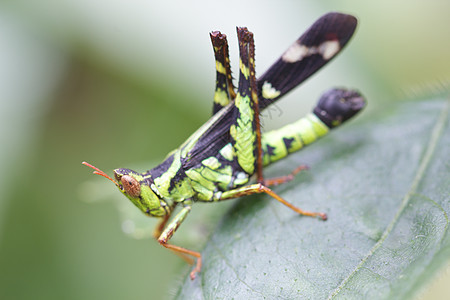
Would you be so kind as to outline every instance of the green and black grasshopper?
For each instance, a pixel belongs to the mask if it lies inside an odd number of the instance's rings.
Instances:
[[[114,182],[122,193],[130,199],[141,211],[150,216],[162,218],[154,233],[155,237],[161,245],[174,251],[189,262],[194,263],[193,257],[197,258],[196,265],[190,275],[193,280],[197,272],[201,271],[201,253],[167,243],[189,213],[194,202],[210,202],[226,200],[257,193],[266,193],[296,212],[308,216],[317,216],[326,221],[327,214],[302,210],[277,195],[269,186],[289,181],[297,173],[306,167],[300,166],[287,176],[271,179],[264,179],[263,172],[264,167],[315,141],[359,112],[365,105],[365,100],[358,92],[342,89],[332,89],[322,95],[312,113],[301,119],[280,129],[262,134],[260,126],[260,112],[306,79],[328,62],[344,47],[353,34],[358,21],[353,16],[337,13],[330,13],[321,17],[296,41],[289,47],[267,72],[257,80],[255,76],[255,64],[253,34],[245,28],[237,28],[240,56],[239,69],[239,85],[236,93],[232,81],[226,36],[217,31],[210,34],[215,53],[217,78],[214,99],[213,116],[177,149],[171,152],[160,165],[144,173],[139,173],[129,169],[114,169],[114,180],[102,171],[84,161],[84,164],[94,169],[96,174],[104,176]],[[170,217],[178,205],[182,209],[169,221]],[[257,179],[255,184],[247,184],[252,178]]]

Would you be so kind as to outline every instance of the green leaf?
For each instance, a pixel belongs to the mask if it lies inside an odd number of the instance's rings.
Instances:
[[[448,229],[450,206],[450,167],[449,156],[450,142],[449,99],[436,99],[425,101],[413,101],[390,104],[377,113],[363,112],[355,122],[337,130],[319,142],[267,169],[266,177],[278,176],[298,165],[306,162],[312,170],[300,174],[295,180],[274,189],[281,196],[304,209],[327,212],[328,221],[299,216],[268,196],[255,196],[243,198],[227,213],[203,250],[203,270],[193,282],[187,277],[177,293],[177,299],[270,299],[329,298],[384,299],[412,297],[448,259],[450,252],[450,239]]]

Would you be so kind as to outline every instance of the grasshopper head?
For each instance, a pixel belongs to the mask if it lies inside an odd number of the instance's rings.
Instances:
[[[365,107],[366,103],[364,97],[359,92],[352,90],[340,89],[334,88],[324,93],[321,97],[317,105],[314,109],[314,112],[321,121],[325,123],[329,128],[333,128],[341,124],[352,117]]]
[[[129,169],[114,169],[114,176],[115,180],[99,169],[83,161],[83,164],[95,170],[94,174],[100,175],[112,181],[127,198],[143,212],[148,215],[158,217],[164,216],[170,212],[170,208],[167,204],[165,200],[158,196],[149,185],[150,178],[146,178],[141,174]]]

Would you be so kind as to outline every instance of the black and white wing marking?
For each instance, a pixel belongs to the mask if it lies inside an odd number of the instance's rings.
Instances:
[[[257,81],[259,94],[260,105],[260,109],[263,109],[285,94],[308,78],[338,54],[351,38],[357,26],[357,19],[350,15],[333,12],[325,15],[320,18],[284,52],[281,56]]]

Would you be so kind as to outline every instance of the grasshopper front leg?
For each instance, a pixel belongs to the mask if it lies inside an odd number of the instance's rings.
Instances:
[[[176,202],[174,202],[171,206],[169,212],[170,213],[165,214],[161,220],[156,227],[153,233],[153,237],[157,240],[160,236],[163,230],[166,226],[166,225],[178,203]]]
[[[196,274],[201,270],[201,263],[202,265],[201,257],[201,253],[194,251],[168,243],[168,242],[178,228],[184,220],[191,209],[191,206],[186,206],[182,208],[182,209],[166,227],[159,237],[158,242],[163,246],[177,253],[182,255],[179,255],[184,258],[186,254],[197,258],[197,262],[196,265],[190,274],[191,280],[195,279]],[[163,225],[168,221],[163,219],[162,224]],[[193,261],[189,261],[187,262],[193,263]]]
[[[158,240],[162,233],[164,228],[165,228],[167,223],[170,218],[171,214],[166,214],[161,220],[156,227],[153,233],[153,237],[157,240]],[[192,265],[194,262],[194,260],[190,257],[182,253],[175,251],[172,250],[172,252],[180,257],[188,263]],[[173,206],[171,212],[174,209],[177,203],[175,201],[175,203]]]

